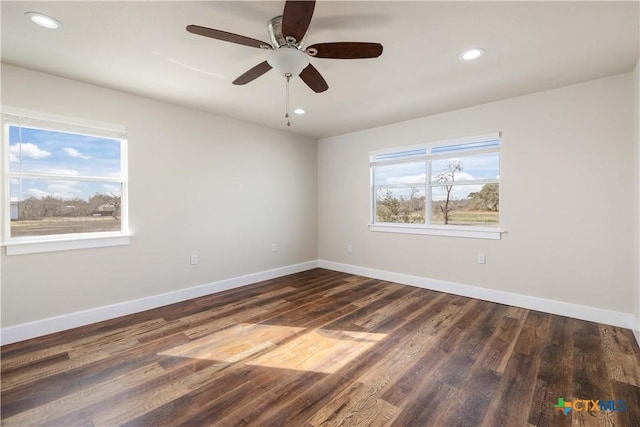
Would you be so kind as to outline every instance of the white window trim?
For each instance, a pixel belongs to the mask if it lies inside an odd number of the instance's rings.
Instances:
[[[486,239],[497,240],[501,240],[501,235],[505,231],[495,228],[475,227],[459,226],[419,224],[376,223],[374,224],[369,224],[369,230],[375,232],[385,232],[407,234],[412,234],[456,237]]]
[[[399,161],[373,162],[376,155],[394,153],[400,151],[408,151],[427,147],[434,147],[452,145],[460,145],[485,140],[501,139],[500,131],[475,136],[455,138],[427,143],[378,150],[370,152],[370,219],[369,230],[373,232],[380,232],[455,237],[500,240],[502,234],[507,232],[497,227],[483,227],[428,224],[394,223],[381,223],[375,222],[376,187],[373,178],[373,170],[371,166],[382,164],[388,164],[401,163],[406,161]],[[429,160],[449,156],[447,154],[433,156],[429,154]],[[475,155],[488,151],[480,150],[463,155]],[[431,215],[430,204],[426,204],[426,215]],[[427,174],[430,175],[431,160],[427,164]],[[472,183],[490,181],[494,180],[479,180]],[[498,225],[500,222],[501,211],[499,213]],[[432,182],[427,186],[435,186]],[[405,162],[415,161],[414,158]],[[487,152],[496,152],[493,149]],[[465,182],[455,184],[465,184]]]
[[[12,107],[2,106],[2,114],[30,118],[36,121],[44,121],[62,124],[61,128],[53,129],[71,132],[75,131],[79,133],[92,134],[91,130],[99,132],[94,135],[102,137],[110,137],[122,140],[121,161],[122,181],[118,180],[122,185],[122,203],[126,208],[121,217],[121,231],[37,236],[10,237],[10,177],[8,149],[8,132],[1,142],[2,170],[2,196],[0,200],[3,219],[0,229],[1,246],[5,247],[6,256],[47,252],[128,245],[132,235],[129,230],[128,217],[128,150],[126,136],[126,126],[62,116],[35,111]],[[4,134],[9,123],[3,121],[2,128]],[[100,177],[101,181],[110,179]]]
[[[59,251],[83,249],[127,245],[130,243],[131,234],[117,234],[119,235],[107,234],[93,233],[89,236],[81,234],[72,234],[60,235],[55,239],[41,239],[29,241],[18,241],[8,242],[4,244],[7,256]]]

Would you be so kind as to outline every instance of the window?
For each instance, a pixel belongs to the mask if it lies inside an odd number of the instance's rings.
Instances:
[[[499,214],[500,138],[498,133],[482,136],[445,141],[372,153],[370,158],[372,199],[372,223],[369,227],[374,231],[385,231],[500,239]]]
[[[15,254],[124,244],[128,243],[126,160],[126,134],[124,128],[102,124],[72,123],[58,119],[37,117],[19,114],[3,114],[4,131],[3,218],[4,218],[3,241],[9,255]]]

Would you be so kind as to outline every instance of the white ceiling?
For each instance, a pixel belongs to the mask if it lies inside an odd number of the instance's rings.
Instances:
[[[308,114],[293,117],[289,131],[318,138],[340,134],[544,90],[633,70],[639,58],[640,11],[638,1],[618,2],[535,2],[318,1],[305,44],[339,41],[380,42],[385,47],[381,58],[360,60],[310,59],[329,84],[328,92],[314,94],[299,78],[291,83],[291,106],[304,108]],[[197,24],[267,41],[266,21],[283,13],[284,1],[143,1],[139,2],[105,1],[1,1],[2,62],[7,63],[284,130],[285,80],[273,70],[243,87],[230,84],[237,76],[266,59],[267,51],[193,35],[184,30],[188,24]],[[63,29],[53,31],[34,26],[23,14],[31,10],[51,15],[63,23]],[[462,62],[458,57],[464,49],[481,46],[487,53],[475,62]]]

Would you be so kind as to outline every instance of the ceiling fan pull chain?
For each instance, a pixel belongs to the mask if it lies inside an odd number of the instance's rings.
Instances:
[[[286,108],[285,117],[287,120],[287,126],[291,126],[289,118],[289,84],[291,76],[291,74],[286,74]]]

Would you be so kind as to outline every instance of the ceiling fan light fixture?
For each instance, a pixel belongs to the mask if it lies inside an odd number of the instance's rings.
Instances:
[[[267,60],[268,64],[280,74],[284,76],[298,76],[309,63],[309,58],[307,54],[294,47],[282,47],[271,52]]]
[[[478,48],[475,48],[467,50],[460,55],[460,59],[463,60],[468,61],[476,59],[483,55],[485,53],[484,49]]]
[[[296,108],[294,111],[294,113],[300,115],[305,114],[305,110],[301,108]]]
[[[25,15],[29,19],[36,24],[42,27],[49,29],[57,29],[62,27],[62,23],[56,19],[50,16],[41,13],[35,12],[26,12]]]

